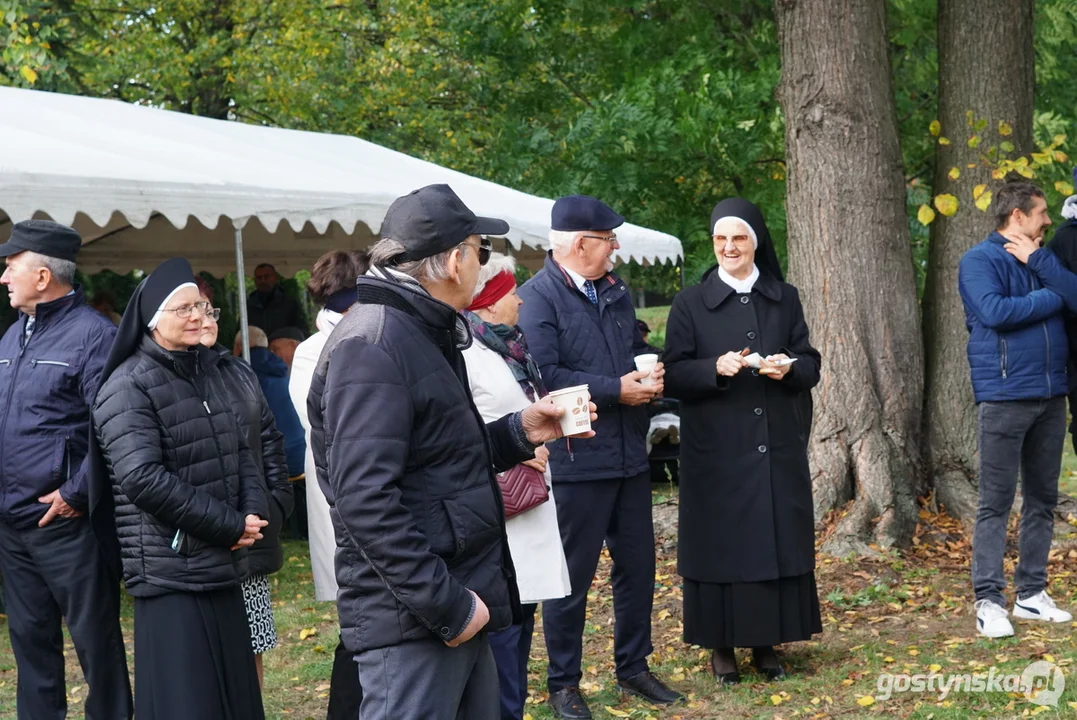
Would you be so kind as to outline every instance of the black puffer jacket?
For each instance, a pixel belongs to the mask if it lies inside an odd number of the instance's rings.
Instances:
[[[247,513],[269,519],[269,502],[262,478],[228,403],[225,384],[218,368],[219,353],[202,347],[182,352],[167,352],[146,335],[136,353],[121,364],[102,385],[92,413],[113,486],[116,523],[121,549],[124,578],[130,593],[139,598],[175,591],[206,591],[237,585],[248,573],[247,550],[229,550],[242,537]]]
[[[450,307],[429,296],[416,285],[365,277],[359,279],[359,302],[336,327],[322,353],[312,381],[308,404],[312,446],[320,485],[330,505],[337,542],[338,607],[344,644],[352,653],[435,636],[446,641],[459,635],[471,617],[473,603],[468,588],[480,596],[491,612],[487,631],[507,627],[516,616],[519,599],[504,529],[503,506],[494,473],[530,458],[534,451],[523,436],[518,413],[485,426],[472,401],[461,349],[471,338],[465,322]]]
[[[294,507],[294,491],[290,482],[284,447],[284,436],[277,428],[274,416],[263,393],[256,375],[251,367],[241,359],[235,357],[225,348],[217,347],[220,371],[228,388],[233,412],[240,422],[255,462],[259,466],[269,494],[271,518],[267,527],[262,530],[263,537],[249,551],[249,571],[252,576],[276,573],[283,566],[283,553],[280,536],[284,521],[291,515]]]

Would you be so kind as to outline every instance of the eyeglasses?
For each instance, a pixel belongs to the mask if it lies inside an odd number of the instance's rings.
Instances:
[[[492,245],[488,238],[482,238],[480,245],[474,245],[467,242],[461,244],[477,249],[480,267],[486,265],[490,258],[492,250]]]
[[[736,246],[745,246],[751,242],[750,236],[746,235],[735,235],[730,238]],[[721,235],[713,235],[712,238],[714,242],[724,244],[727,240],[727,236]]]
[[[211,308],[209,302],[202,301],[197,303],[181,306],[177,308],[164,308],[163,311],[175,313],[178,318],[183,319],[190,318],[196,309],[201,315],[212,315],[216,320],[219,315],[219,309]],[[216,311],[217,315],[213,315],[212,311]]]
[[[583,235],[579,237],[587,239],[595,239],[610,243],[611,245],[617,243],[618,239],[616,234],[613,234],[609,236],[605,236]]]
[[[221,312],[222,311],[218,308],[210,308],[205,314],[208,318],[218,322]]]

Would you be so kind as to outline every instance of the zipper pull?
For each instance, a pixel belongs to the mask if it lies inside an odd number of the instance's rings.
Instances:
[[[205,408],[207,412],[207,414],[212,414],[210,408],[208,404],[208,401],[204,400],[203,399],[203,403],[202,403]]]

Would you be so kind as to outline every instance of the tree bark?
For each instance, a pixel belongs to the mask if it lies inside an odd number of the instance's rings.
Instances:
[[[885,0],[776,0],[782,63],[780,97],[786,123],[788,244],[791,274],[802,295],[814,345],[823,353],[822,380],[815,392],[815,417],[810,444],[816,519],[820,522],[831,509],[844,511],[823,548],[829,553],[868,552],[871,542],[884,547],[907,544],[916,521],[915,489],[921,468],[921,424],[923,377],[922,341],[886,36]]]
[[[991,169],[980,156],[1003,141],[1013,142],[1017,156],[1031,152],[1034,99],[1033,0],[940,0],[938,7],[939,84],[939,118],[942,136],[951,141],[937,146],[933,194],[954,194],[960,201],[958,212],[949,218],[939,214],[931,227],[931,240],[923,306],[926,370],[924,426],[928,477],[934,482],[937,500],[951,514],[969,521],[975,517],[977,506],[977,424],[966,351],[968,337],[963,306],[958,290],[958,263],[965,252],[988,235],[995,225],[992,217],[974,206],[973,187],[983,184],[996,191],[1000,183],[991,179]],[[1013,127],[1010,136],[999,135],[1000,121]],[[981,131],[970,125],[969,112],[975,121],[987,121]],[[969,138],[975,135],[981,138],[978,148],[969,148]],[[957,180],[949,177],[953,167],[961,173]]]

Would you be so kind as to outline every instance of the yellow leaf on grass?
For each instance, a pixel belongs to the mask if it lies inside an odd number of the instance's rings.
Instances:
[[[524,720],[533,720],[533,716],[530,714],[524,714],[523,719]]]
[[[627,718],[632,715],[628,712],[622,711],[608,705],[604,708],[609,714],[615,717]]]
[[[917,216],[918,221],[923,225],[927,226],[935,219],[936,215],[934,211],[926,204],[922,204],[919,209]]]
[[[300,640],[305,640],[313,636],[317,635],[318,632],[316,628],[305,628],[300,630],[299,637]]]
[[[1000,121],[998,127],[998,131],[1000,135],[1004,136],[1008,136],[1012,134],[1013,130],[1012,126],[1008,123],[1004,121]]]
[[[22,66],[19,71],[20,75],[29,83],[32,84],[36,83],[38,76],[35,70],[34,70],[28,66]]]
[[[932,672],[937,672],[941,670],[942,666],[938,664],[931,664],[928,669]]]
[[[1054,185],[1055,190],[1061,194],[1068,196],[1074,194],[1074,186],[1068,182],[1062,181],[1057,181]]]
[[[985,184],[979,184],[974,187],[973,192],[973,196],[974,200],[978,199],[982,195],[984,191],[986,191],[988,186]]]
[[[846,678],[841,681],[842,686],[850,686],[852,685],[854,681],[850,678]]]
[[[875,702],[875,698],[869,695],[861,697],[857,700],[857,704],[863,707],[867,707],[873,705]]]
[[[779,695],[775,694],[770,696],[770,700],[773,705],[779,705],[785,700]]]
[[[937,120],[933,120],[929,126],[929,131],[932,136],[937,137],[941,134],[941,123]]]
[[[919,655],[919,650],[914,648],[908,650],[908,654],[912,656],[916,656]]]
[[[948,177],[952,180],[956,180],[960,178],[961,173],[960,168],[954,167],[948,172]]]
[[[670,611],[667,609],[662,609],[658,614],[658,620],[663,620],[670,617]]]
[[[943,215],[948,217],[954,215],[957,211],[959,203],[957,197],[951,194],[940,194],[934,198],[934,204],[937,210]]]
[[[1055,658],[1050,654],[1044,654],[1043,657],[1047,662],[1053,663],[1055,662]]]

